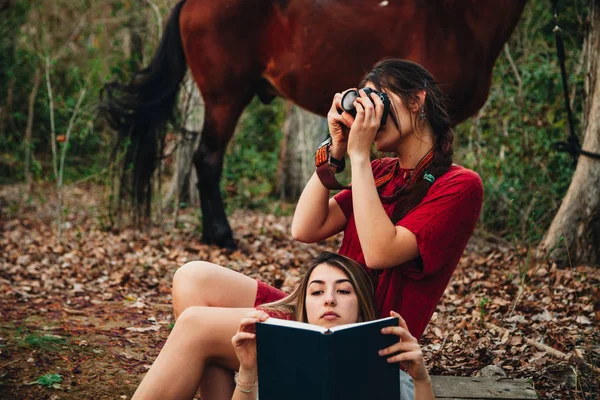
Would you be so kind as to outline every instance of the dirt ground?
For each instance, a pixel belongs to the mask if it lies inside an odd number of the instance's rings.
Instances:
[[[62,242],[57,243],[53,189],[40,189],[28,199],[19,186],[0,187],[0,399],[129,399],[166,339],[173,325],[170,291],[174,270],[188,261],[202,259],[257,277],[288,291],[297,283],[308,260],[322,250],[335,250],[339,245],[340,237],[314,245],[298,244],[289,237],[291,217],[238,210],[229,216],[240,250],[229,252],[202,244],[199,240],[197,210],[183,210],[177,226],[170,224],[171,216],[163,216],[166,222],[143,233],[127,228],[117,230],[109,227],[104,193],[93,187],[68,189]],[[542,399],[598,399],[600,352],[600,269],[588,266],[527,265],[527,248],[510,245],[501,240],[482,240],[482,234],[475,234],[421,342],[432,374],[472,376],[489,364],[499,365],[510,378],[529,378]],[[54,374],[60,382],[42,384],[46,374]],[[550,346],[553,351],[535,344]]]

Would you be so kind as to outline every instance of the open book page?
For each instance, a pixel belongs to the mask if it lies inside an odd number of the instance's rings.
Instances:
[[[280,319],[271,317],[262,323],[293,328],[308,330],[324,333],[340,331],[346,329],[372,324],[378,323],[382,321],[386,321],[394,319],[398,319],[395,317],[391,317],[369,321],[342,325],[336,326],[328,329],[317,325],[295,321]]]
[[[299,329],[316,331],[318,332],[325,333],[328,329],[320,326],[296,321],[286,320],[271,317],[265,321],[260,323],[274,325]]]
[[[363,322],[341,325],[330,328],[331,332],[342,331],[340,330],[348,329],[360,326],[368,325],[378,323],[382,321],[386,321],[395,319],[398,320],[398,318],[396,317],[389,317],[381,319],[380,319]],[[398,323],[395,324],[398,325]]]

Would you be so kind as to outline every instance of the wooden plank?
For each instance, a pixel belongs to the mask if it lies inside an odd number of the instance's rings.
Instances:
[[[521,400],[538,399],[536,391],[528,381],[523,379],[514,379],[494,377],[465,377],[443,376],[431,376],[432,383],[436,399],[455,400],[483,400],[488,399]]]

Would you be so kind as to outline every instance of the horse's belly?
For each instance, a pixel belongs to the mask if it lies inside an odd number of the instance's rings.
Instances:
[[[399,43],[377,35],[369,37],[361,36],[356,32],[343,32],[334,30],[324,33],[315,27],[307,28],[293,39],[289,47],[273,53],[266,61],[263,76],[281,93],[306,109],[324,115],[329,108],[334,94],[359,84],[363,76],[378,61],[384,57],[391,56],[409,59],[420,59],[419,53],[422,48]],[[348,42],[348,36],[355,38]]]

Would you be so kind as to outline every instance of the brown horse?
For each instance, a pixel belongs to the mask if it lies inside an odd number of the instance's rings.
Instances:
[[[255,94],[265,103],[275,96],[282,96],[313,112],[324,115],[330,106],[334,93],[356,85],[374,63],[387,56],[409,59],[422,64],[442,83],[450,99],[450,112],[455,124],[476,113],[485,102],[489,93],[492,71],[495,61],[518,21],[525,4],[524,0],[483,1],[479,0],[224,0],[183,0],[172,11],[159,47],[149,66],[135,75],[129,84],[108,83],[103,92],[102,109],[111,125],[121,133],[122,141],[129,142],[126,165],[133,164],[133,172],[129,176],[133,199],[149,211],[151,177],[162,152],[166,122],[173,116],[179,85],[189,67],[205,101],[205,121],[201,141],[193,159],[198,173],[203,219],[203,241],[234,249],[235,243],[224,210],[219,188],[224,153],[241,113]]]

